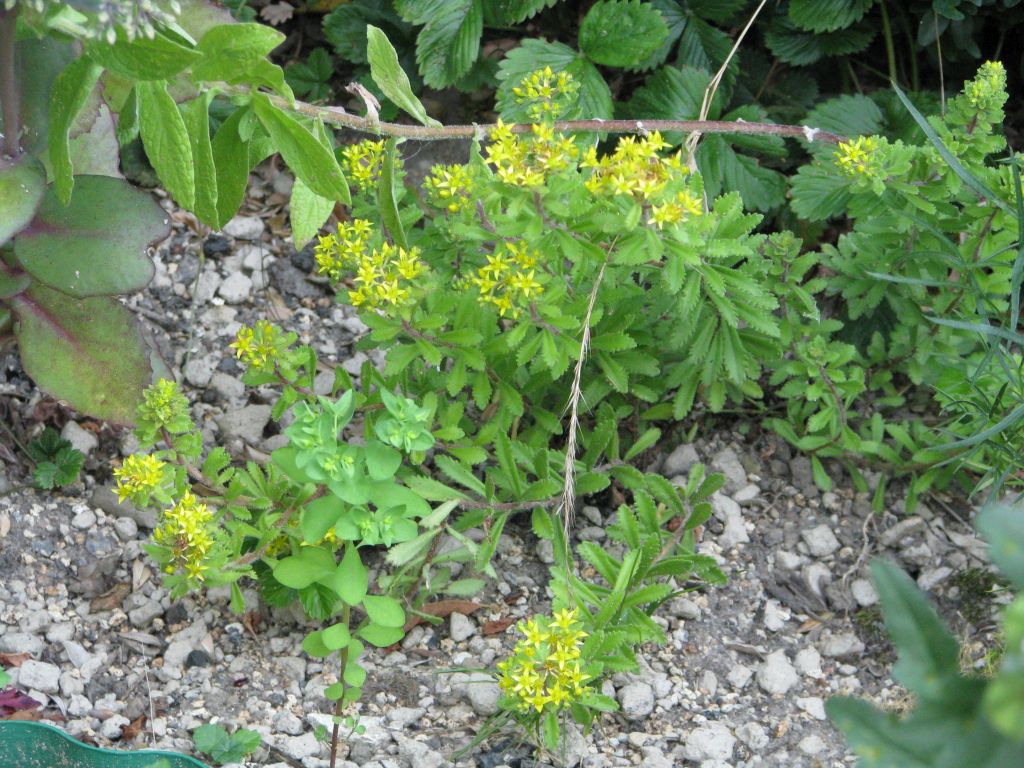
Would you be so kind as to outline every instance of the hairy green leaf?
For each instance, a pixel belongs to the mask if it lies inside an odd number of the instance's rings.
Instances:
[[[626,67],[637,65],[660,48],[670,32],[666,24],[653,5],[635,0],[601,0],[591,6],[580,25],[579,34],[579,45],[583,53],[594,62],[605,66]]]
[[[102,69],[87,58],[78,58],[69,63],[54,80],[49,102],[48,139],[48,150],[54,178],[54,184],[58,198],[65,204],[70,200],[74,183],[69,138],[71,126],[98,80]]]
[[[172,97],[168,94],[165,83],[161,81],[143,81],[136,85],[138,97],[140,134],[147,154],[162,183],[180,205],[192,211],[195,203],[195,169],[188,132],[181,114]]]

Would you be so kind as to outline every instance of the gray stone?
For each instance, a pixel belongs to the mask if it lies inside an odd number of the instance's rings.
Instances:
[[[218,294],[229,304],[240,304],[248,299],[252,290],[253,284],[251,279],[242,272],[234,272],[220,284]]]
[[[96,656],[88,652],[82,644],[72,640],[62,641],[62,645],[71,664],[79,670],[92,665],[95,663]]]
[[[653,712],[655,704],[654,690],[649,684],[642,682],[634,682],[621,688],[618,692],[619,701],[624,715],[631,719],[643,719]]]
[[[543,564],[553,564],[555,561],[553,551],[553,544],[550,540],[542,539],[537,542],[536,551],[538,558]]]
[[[498,710],[498,704],[501,694],[499,686],[490,675],[479,673],[473,673],[469,675],[470,680],[465,684],[464,694],[474,711],[479,715],[488,716],[495,714]]]
[[[44,646],[44,642],[42,638],[30,633],[22,632],[4,632],[0,634],[0,652],[13,653],[27,653],[32,656],[37,656],[42,653]]]
[[[210,383],[210,387],[223,398],[230,401],[241,399],[245,393],[245,386],[243,382],[238,379],[223,372],[217,371],[211,376]]]
[[[50,625],[46,632],[46,638],[48,642],[55,643],[73,639],[76,631],[74,622],[60,622]]]
[[[917,515],[905,518],[881,534],[880,540],[883,545],[888,547],[892,547],[903,540],[921,531],[925,525],[924,519]]]
[[[159,519],[156,511],[149,509],[139,509],[127,499],[121,504],[116,494],[111,487],[97,485],[93,491],[90,502],[95,507],[116,518],[121,517],[133,519],[138,526],[150,529],[157,528]]]
[[[362,717],[359,722],[365,729],[363,733],[351,737],[349,743],[349,758],[354,762],[360,765],[364,765],[377,755],[386,749],[392,740],[392,734],[381,723],[381,719],[376,717]]]
[[[224,234],[240,240],[256,240],[260,238],[264,231],[265,227],[263,222],[259,217],[238,215],[225,224],[222,230]]]
[[[194,650],[192,640],[176,640],[171,642],[165,650],[163,656],[165,667],[178,668],[182,668],[190,653]]]
[[[680,597],[671,601],[668,606],[668,610],[677,617],[686,620],[697,620],[701,618],[702,612],[700,606],[695,602],[687,598]]]
[[[271,407],[266,405],[248,405],[239,409],[230,411],[222,415],[217,421],[221,431],[222,439],[229,440],[235,438],[241,439],[251,444],[258,444],[262,439],[262,434],[271,416]]]
[[[477,628],[474,622],[463,614],[454,611],[450,616],[450,636],[453,641],[458,642],[463,642],[476,634]]]
[[[822,524],[812,528],[801,531],[801,537],[806,544],[811,555],[818,557],[825,557],[833,553],[839,548],[840,544],[830,526]]]
[[[410,768],[441,768],[450,764],[444,756],[424,743],[397,733],[396,737],[398,744],[399,758]]]
[[[273,727],[275,731],[289,735],[301,735],[305,729],[302,720],[293,713],[287,710],[283,710],[274,717],[273,723]]]
[[[797,706],[817,720],[824,720],[828,718],[825,710],[824,701],[819,697],[801,697],[796,700]]]
[[[799,742],[799,748],[803,753],[811,756],[819,754],[825,750],[826,746],[824,741],[817,734],[813,734],[806,737]]]
[[[50,694],[59,693],[60,673],[60,668],[53,664],[31,660],[27,660],[22,663],[19,669],[18,680],[19,686],[25,689],[33,689]]]
[[[83,454],[87,456],[100,444],[98,438],[93,432],[84,429],[76,422],[72,421],[68,421],[63,428],[61,432],[61,437],[71,443],[72,447],[78,450]]]
[[[917,584],[922,590],[929,591],[945,580],[952,572],[951,568],[947,566],[938,566],[940,567],[926,569],[920,573],[917,580]]]
[[[646,768],[674,768],[674,762],[668,757],[664,753],[660,747],[651,745],[642,747],[643,758],[642,765]]]
[[[713,469],[725,475],[726,479],[726,489],[731,492],[738,491],[748,483],[747,474],[735,452],[730,448],[726,448],[714,455],[710,463]]]
[[[604,540],[606,537],[606,532],[603,527],[591,525],[593,526],[586,526],[580,529],[577,534],[578,538],[583,541],[590,541],[595,542]]]
[[[129,619],[132,625],[138,627],[142,627],[148,624],[164,613],[164,609],[159,602],[151,599],[139,607],[128,612]]]
[[[794,686],[798,684],[799,680],[797,673],[786,655],[785,651],[780,649],[768,655],[757,672],[757,681],[760,687],[767,693],[775,695],[785,694]]]
[[[765,729],[762,725],[756,722],[749,722],[736,729],[736,737],[748,747],[755,752],[764,748],[769,742],[769,738]]]
[[[426,709],[421,707],[395,707],[387,710],[386,718],[389,723],[399,728],[404,729],[421,720],[426,713]]]
[[[864,607],[868,607],[878,602],[878,595],[872,583],[866,579],[855,579],[850,586],[850,590],[853,597],[860,606]]]
[[[84,684],[83,680],[72,672],[67,671],[61,674],[59,684],[61,693],[65,696],[71,696],[84,693]]]
[[[847,659],[855,657],[864,651],[865,645],[852,631],[824,636],[820,640],[821,653],[828,658]]]
[[[214,268],[206,268],[200,275],[195,287],[195,300],[201,304],[206,304],[214,297],[221,282],[221,278]]]
[[[734,500],[717,491],[711,498],[712,506],[718,519],[724,521],[724,529],[717,541],[724,550],[728,550],[742,543],[746,543],[750,541],[743,518],[741,508]]]
[[[92,704],[85,696],[78,694],[71,694],[68,704],[68,712],[74,717],[84,717],[90,713],[92,709]]]
[[[741,664],[737,664],[727,675],[727,680],[734,689],[741,690],[746,686],[753,675],[753,670]]]
[[[765,628],[772,632],[777,632],[781,630],[785,627],[785,623],[789,618],[789,611],[781,607],[780,603],[774,599],[768,599],[765,604],[764,611],[764,622]]]
[[[683,755],[686,759],[697,762],[709,759],[726,760],[731,759],[736,739],[727,727],[722,722],[711,722],[690,732],[684,739]]]
[[[803,675],[820,680],[823,674],[821,667],[821,657],[817,649],[813,647],[808,647],[800,650],[796,655],[794,661],[795,668]]]
[[[88,530],[95,526],[97,519],[96,514],[90,509],[86,508],[74,515],[71,521],[71,526],[79,530]]]
[[[700,459],[693,444],[689,443],[678,445],[665,459],[660,472],[666,477],[674,477],[688,474],[690,469],[695,465],[700,463]]]
[[[206,355],[204,356],[191,358],[185,365],[182,370],[182,374],[187,382],[192,385],[199,388],[203,388],[208,385],[219,361],[212,355]]]
[[[810,489],[815,489],[812,466],[810,460],[804,456],[798,456],[791,460],[789,464],[793,485],[800,490],[806,492]]]
[[[279,748],[285,755],[294,760],[300,760],[317,755],[320,751],[320,743],[313,733],[307,733],[297,736],[292,736],[282,739],[279,744]]]
[[[134,519],[127,517],[122,517],[115,519],[114,524],[115,534],[123,541],[130,541],[136,538],[138,531],[138,525]]]
[[[759,486],[750,482],[747,485],[732,494],[732,498],[741,505],[745,506],[750,504],[760,497],[761,490]]]
[[[123,733],[123,728],[131,723],[128,718],[119,714],[114,714],[103,722],[100,728],[100,734],[105,738],[111,741],[117,740],[121,738]]]

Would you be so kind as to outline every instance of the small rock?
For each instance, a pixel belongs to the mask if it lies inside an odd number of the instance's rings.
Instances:
[[[700,606],[692,600],[680,597],[673,600],[669,603],[668,610],[677,617],[686,620],[697,620],[701,618],[702,612]]]
[[[224,440],[239,438],[251,444],[258,444],[262,439],[262,434],[271,416],[271,407],[266,405],[248,405],[239,409],[227,412],[220,417],[217,422],[221,430],[221,435]]]
[[[72,622],[60,622],[51,625],[46,632],[46,638],[48,642],[55,643],[73,639],[75,634],[75,624]]]
[[[476,634],[477,628],[473,621],[461,613],[453,612],[450,616],[450,636],[453,641],[458,642],[463,642]]]
[[[924,519],[918,515],[914,515],[903,519],[887,530],[881,535],[880,540],[883,545],[889,547],[893,547],[902,540],[911,536],[921,531],[925,525]]]
[[[318,754],[320,750],[320,744],[316,737],[313,733],[306,733],[300,736],[294,736],[283,739],[280,744],[280,749],[285,755],[294,760],[301,760]]]
[[[240,304],[248,299],[253,287],[252,280],[242,272],[234,272],[222,282],[218,290],[219,295],[229,304]]]
[[[737,491],[747,485],[747,473],[735,452],[730,448],[725,448],[714,456],[710,463],[713,469],[725,475],[726,479],[726,489],[731,492]]]
[[[225,224],[222,230],[225,234],[236,239],[245,240],[256,240],[260,238],[265,229],[263,221],[259,218],[254,216],[236,216]]]
[[[398,749],[399,757],[411,768],[441,768],[450,764],[444,756],[424,743],[397,733]]]
[[[362,734],[351,736],[349,743],[349,758],[354,762],[360,765],[366,764],[376,755],[385,750],[392,740],[392,733],[382,726],[380,718],[374,717],[360,717],[360,723],[365,729]]]
[[[117,740],[121,738],[123,733],[123,727],[130,724],[130,720],[122,715],[115,714],[105,720],[100,728],[100,734],[105,738],[111,741]]]
[[[823,740],[817,734],[813,734],[806,737],[799,742],[799,749],[805,754],[814,756],[825,750],[826,746]]]
[[[132,518],[126,517],[115,518],[114,525],[115,534],[123,541],[129,541],[135,539],[138,533],[138,525]]]
[[[827,717],[824,705],[824,701],[819,697],[802,697],[796,699],[797,706],[817,720],[825,720]]]
[[[98,438],[93,432],[84,429],[76,422],[72,421],[68,421],[63,428],[61,432],[61,438],[71,443],[72,447],[78,450],[83,454],[87,456],[100,444]]]
[[[232,401],[241,399],[245,393],[245,386],[243,382],[238,379],[223,372],[217,370],[212,376],[210,382],[210,387],[225,400]]]
[[[128,612],[129,619],[132,625],[136,627],[141,627],[147,625],[154,619],[162,615],[164,612],[163,606],[157,601],[151,599],[139,607]]]
[[[116,518],[124,517],[132,519],[139,526],[151,529],[157,528],[158,518],[156,511],[148,509],[138,509],[128,500],[120,504],[116,494],[110,486],[97,485],[93,491],[90,502],[93,506]]]
[[[72,694],[68,703],[68,712],[74,717],[83,717],[89,714],[92,709],[92,704],[87,698],[80,694]]]
[[[838,540],[829,526],[824,523],[813,528],[801,531],[801,537],[807,545],[808,549],[813,556],[818,557],[825,557],[833,553],[839,548],[840,544]]]
[[[209,654],[205,651],[201,649],[194,649],[186,657],[184,665],[186,669],[197,667],[207,667],[211,665],[212,660]]]
[[[761,491],[760,487],[756,484],[750,483],[732,494],[732,498],[739,504],[744,506],[748,505],[755,500],[759,498]]]
[[[30,633],[20,632],[4,632],[0,634],[0,652],[13,653],[27,653],[32,656],[37,656],[42,653],[44,646],[44,642],[42,638]]]
[[[828,658],[846,659],[858,656],[865,648],[864,643],[851,632],[823,636],[820,641],[821,653]]]
[[[736,739],[727,727],[719,722],[712,722],[707,725],[691,731],[684,739],[683,755],[686,759],[696,762],[710,759],[725,760],[731,759]]]
[[[285,710],[278,713],[273,720],[273,727],[275,731],[295,736],[303,734],[304,728],[303,721],[290,711]]]
[[[216,257],[221,256],[229,252],[231,248],[231,243],[229,239],[223,235],[214,233],[209,235],[203,243],[203,252],[206,257]]]
[[[940,567],[926,569],[920,573],[917,580],[917,584],[922,590],[929,591],[945,580],[952,572],[951,568],[947,566],[938,566]]]
[[[96,523],[97,518],[95,513],[90,509],[83,509],[73,516],[71,522],[71,526],[79,530],[90,530]]]
[[[786,655],[785,651],[780,649],[769,654],[758,670],[757,679],[759,686],[766,692],[770,694],[785,694],[794,686],[798,684],[799,680],[797,673]]]
[[[689,443],[678,445],[665,459],[660,472],[666,477],[673,477],[687,475],[692,467],[700,462],[700,459],[693,444]]]
[[[221,282],[221,277],[213,268],[206,268],[199,276],[195,285],[195,300],[201,304],[206,304],[214,297]]]
[[[204,356],[200,357],[194,357],[189,360],[182,369],[182,373],[186,381],[190,384],[198,388],[203,388],[208,385],[219,361],[212,356]]]
[[[820,680],[823,674],[821,667],[821,657],[817,649],[813,647],[809,647],[800,650],[796,655],[794,661],[795,668],[803,675]]]
[[[750,541],[740,507],[734,500],[717,491],[712,497],[711,501],[717,518],[724,521],[724,528],[722,534],[718,537],[718,542],[724,551],[730,549],[742,543],[746,543]]]
[[[22,663],[19,669],[18,680],[19,686],[25,689],[33,689],[50,694],[59,693],[60,668],[53,664],[31,660],[27,660]]]
[[[736,729],[736,735],[747,747],[756,752],[764,748],[769,742],[769,738],[765,729],[762,725],[756,722],[749,722]]]
[[[727,680],[734,689],[741,690],[746,686],[753,675],[753,670],[741,664],[737,664],[727,675]]]
[[[872,583],[866,579],[855,579],[850,586],[851,594],[859,605],[863,607],[868,607],[878,602],[878,595]]]
[[[655,699],[653,688],[645,682],[634,682],[619,689],[618,696],[623,714],[629,719],[641,719],[646,717],[654,711]]]
[[[388,710],[386,714],[386,718],[390,724],[402,729],[405,729],[422,719],[426,713],[426,709],[421,707],[396,707]]]
[[[785,627],[785,623],[790,617],[789,611],[781,607],[780,603],[774,599],[768,599],[765,604],[764,611],[764,622],[766,629],[772,632],[777,632],[781,630]]]
[[[800,490],[806,492],[810,489],[815,489],[812,466],[810,460],[804,456],[797,456],[789,462],[790,472],[792,476],[793,485]]]
[[[538,558],[543,564],[553,564],[555,561],[553,551],[553,544],[550,540],[542,539],[537,542],[536,551]]]

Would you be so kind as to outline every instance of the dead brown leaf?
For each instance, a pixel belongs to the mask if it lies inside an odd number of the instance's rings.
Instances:
[[[468,600],[448,599],[425,604],[417,610],[422,613],[439,618],[446,618],[451,614],[457,612],[467,616],[484,607],[481,605]],[[425,620],[419,616],[412,616],[405,624],[405,633]]]
[[[515,619],[511,617],[506,617],[499,619],[485,622],[481,631],[484,636],[490,636],[500,634],[506,631],[508,627],[514,623]]]
[[[120,607],[122,602],[131,592],[131,585],[127,583],[118,583],[104,593],[98,596],[91,601],[90,606],[91,612],[98,612],[115,610]]]
[[[146,715],[142,714],[133,721],[126,725],[122,726],[122,731],[121,740],[128,742],[132,741],[139,736],[142,732],[146,722]]]
[[[26,709],[24,710],[19,710],[5,716],[0,716],[0,720],[19,721],[38,721],[42,719],[43,715],[41,710],[37,709],[30,710]],[[52,719],[48,714],[48,719]]]
[[[1,665],[7,668],[20,667],[23,662],[31,659],[31,655],[29,653],[21,652],[0,652],[0,665]]]

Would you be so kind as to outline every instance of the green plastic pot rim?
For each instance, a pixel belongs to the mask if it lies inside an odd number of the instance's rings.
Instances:
[[[140,768],[157,768],[160,764],[156,762],[161,759],[172,760],[172,764],[192,766],[196,768],[209,768],[205,764],[187,755],[180,753],[163,750],[116,750],[100,748],[81,742],[55,726],[39,722],[27,721],[0,720],[0,745],[5,745],[6,741],[5,735],[20,731],[26,732],[30,735],[57,734],[73,748],[89,754],[96,754],[107,756],[116,756],[120,762],[133,763]],[[0,765],[3,757],[2,750],[0,750]]]

